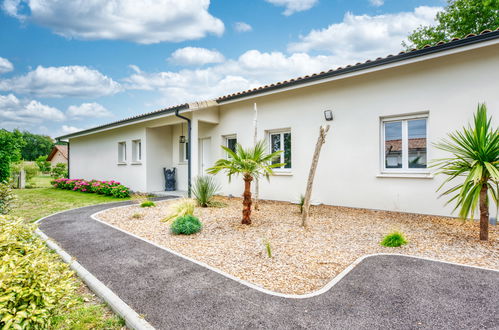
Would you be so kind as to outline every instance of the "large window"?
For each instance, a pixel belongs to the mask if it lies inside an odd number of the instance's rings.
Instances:
[[[427,116],[413,116],[402,118],[382,120],[383,142],[384,151],[383,152],[383,166],[385,171],[421,171],[427,168]]]
[[[119,142],[118,145],[118,163],[126,163],[127,158],[126,149],[126,142]]]
[[[142,147],[141,140],[133,140],[132,143],[132,162],[136,162],[137,163],[141,162],[142,158]]]
[[[278,151],[284,151],[280,155],[276,157],[272,160],[272,164],[284,163],[285,165],[280,167],[280,169],[292,169],[291,144],[291,130],[282,130],[280,131],[273,131],[269,132],[270,149],[271,153]]]

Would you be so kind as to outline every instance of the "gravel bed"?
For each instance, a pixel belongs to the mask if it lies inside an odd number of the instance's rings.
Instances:
[[[291,203],[271,201],[260,201],[260,210],[252,212],[252,226],[241,225],[242,199],[218,197],[217,200],[226,203],[228,207],[218,208],[196,208],[195,215],[199,217],[203,224],[202,232],[190,236],[172,235],[169,230],[169,223],[159,222],[168,212],[168,206],[175,201],[158,202],[156,207],[142,208],[138,205],[108,210],[99,215],[100,219],[113,225],[222,270],[237,277],[273,291],[290,294],[304,294],[320,289],[351,263],[363,255],[384,252],[427,257],[447,261],[490,268],[499,270],[499,228],[491,225],[489,242],[481,242],[478,238],[479,223],[465,222],[458,219],[412,214],[328,206],[313,206],[308,229],[302,228],[299,207]],[[402,231],[409,243],[399,248],[382,247],[379,243],[384,236],[393,231]],[[268,257],[265,247],[266,242],[270,243],[273,258]]]

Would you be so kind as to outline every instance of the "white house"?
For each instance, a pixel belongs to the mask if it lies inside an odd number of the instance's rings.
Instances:
[[[283,149],[282,160],[288,164],[277,171],[268,184],[265,180],[260,186],[260,198],[295,202],[304,191],[314,148],[320,126],[329,123],[331,127],[319,161],[313,193],[313,202],[344,206],[451,216],[451,207],[438,197],[436,190],[443,178],[432,176],[427,161],[447,155],[433,147],[432,143],[470,122],[479,102],[485,102],[496,121],[499,116],[499,29],[425,48],[273,84],[207,101],[185,104],[145,114],[59,137],[69,141],[70,178],[119,180],[136,191],[155,192],[164,190],[163,168],[177,168],[177,190],[187,191],[189,162],[193,177],[202,173],[216,160],[226,156],[219,145],[232,145],[235,141],[250,147],[253,142],[254,103],[258,106],[258,136],[268,140],[270,150]],[[234,180],[229,184],[225,176],[219,174],[218,179],[223,188],[223,194],[241,195],[243,188],[242,180]],[[187,121],[175,114],[191,119],[190,143],[180,143],[181,136],[188,136]],[[326,122],[324,112],[331,109],[334,119]],[[190,163],[187,158],[187,145],[192,148]]]

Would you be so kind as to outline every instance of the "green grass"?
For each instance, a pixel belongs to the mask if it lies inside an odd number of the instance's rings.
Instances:
[[[36,176],[32,178],[30,182],[34,187],[39,188],[46,188],[51,187],[50,181],[53,179],[49,176],[39,175],[41,176]]]
[[[82,302],[76,306],[72,307],[67,313],[54,317],[54,329],[120,329],[125,326],[125,321],[121,318],[113,314],[110,311],[105,304],[93,304],[85,303],[82,298]]]
[[[34,189],[16,189],[15,192],[18,198],[14,209],[10,215],[21,217],[31,222],[53,213],[74,208],[110,202],[124,201],[131,198],[117,198],[110,196],[63,190],[52,188],[38,188]]]

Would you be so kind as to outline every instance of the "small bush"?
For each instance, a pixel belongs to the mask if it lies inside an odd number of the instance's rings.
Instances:
[[[202,227],[202,225],[198,218],[192,215],[186,215],[177,218],[172,224],[170,228],[172,233],[176,235],[182,234],[183,235],[190,235],[196,233],[200,231]]]
[[[113,196],[117,198],[125,198],[129,197],[131,192],[129,188],[120,184],[120,182],[114,181],[105,181],[91,180],[89,181],[81,179],[72,179],[60,178],[52,181],[51,183],[55,188],[90,193],[95,193],[102,194],[108,196]]]
[[[384,237],[380,244],[383,246],[388,247],[399,247],[403,245],[407,244],[407,242],[402,233],[398,232],[393,232]]]
[[[74,276],[68,265],[62,262],[55,253],[49,251],[43,241],[34,234],[35,226],[24,222],[20,219],[9,218],[0,215],[0,258],[1,262],[0,267],[1,280],[0,291],[0,329],[43,329],[50,328],[55,316],[77,303],[75,292],[77,285]]]
[[[190,199],[186,199],[184,198],[171,205],[169,209],[169,214],[162,220],[160,221],[165,222],[170,221],[170,220],[187,215],[193,215],[195,209],[196,203],[194,200]]]
[[[145,207],[154,207],[155,205],[156,204],[152,201],[150,201],[148,200],[143,202],[139,205],[144,208]]]
[[[8,183],[0,183],[0,215],[2,214],[6,214],[10,212],[16,199],[11,187]]]
[[[55,179],[63,178],[67,178],[68,176],[67,165],[63,163],[59,163],[55,165],[57,166],[52,167],[51,172],[50,170],[50,175]]]
[[[47,156],[39,156],[35,161],[40,171],[44,173],[49,173],[51,169],[51,163],[45,159],[47,159]]]
[[[201,207],[208,207],[212,201],[213,196],[220,190],[220,186],[216,182],[213,176],[198,176],[195,180],[193,185],[192,192],[196,200]]]
[[[131,217],[131,219],[142,219],[143,217],[143,215],[139,213],[134,213]]]
[[[301,194],[303,195],[300,195],[299,202],[298,204],[300,209],[300,213],[303,213],[304,204],[305,200],[305,195]]]
[[[270,241],[266,240],[264,240],[265,249],[268,257],[271,258],[272,258],[272,254]]]

